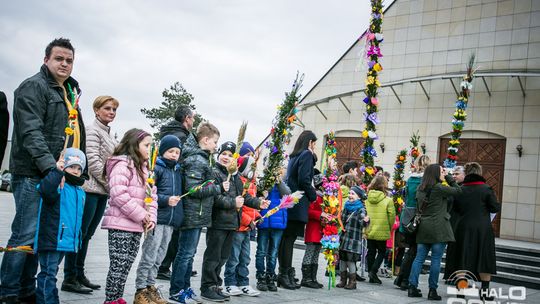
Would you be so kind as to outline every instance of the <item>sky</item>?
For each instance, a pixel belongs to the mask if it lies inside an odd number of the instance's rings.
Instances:
[[[325,1],[321,0],[269,0],[251,1],[245,0],[151,1],[129,0],[91,1],[69,0],[5,1],[0,12],[0,90],[6,92],[10,109],[13,102],[13,92],[22,81],[38,72],[43,60],[45,47],[53,38],[63,37],[70,38],[76,50],[72,76],[79,81],[82,90],[81,105],[86,124],[93,120],[92,102],[98,95],[112,95],[121,103],[111,129],[120,137],[130,128],[137,127],[153,132],[147,119],[140,112],[141,108],[157,107],[163,99],[160,93],[178,80],[193,96],[198,112],[221,130],[220,142],[236,139],[238,129],[243,119],[249,122],[246,139],[255,145],[268,134],[278,106],[291,86],[298,70],[305,74],[304,85],[300,92],[305,95],[366,29],[369,22],[370,4],[368,0]]]

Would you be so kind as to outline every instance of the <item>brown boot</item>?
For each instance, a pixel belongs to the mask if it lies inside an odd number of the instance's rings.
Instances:
[[[346,271],[341,271],[340,274],[340,283],[336,284],[336,287],[339,288],[344,288],[347,284],[348,272]]]
[[[348,290],[356,289],[357,288],[356,283],[356,273],[350,273],[348,277],[348,283],[344,288]]]
[[[145,288],[146,289],[137,290],[134,297],[134,304],[154,304],[154,303],[151,299],[147,289]]]
[[[161,294],[158,289],[154,286],[148,286],[147,288],[147,292],[150,298],[154,303],[159,304],[167,304],[168,302],[168,301],[162,298],[161,295]]]

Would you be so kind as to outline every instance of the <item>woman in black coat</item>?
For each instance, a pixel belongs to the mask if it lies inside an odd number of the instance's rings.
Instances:
[[[308,222],[308,209],[310,202],[317,200],[316,191],[312,184],[314,173],[315,157],[313,152],[317,138],[312,131],[305,130],[300,135],[290,156],[286,180],[291,192],[300,191],[304,191],[304,194],[299,203],[292,208],[288,209],[287,222],[287,226],[283,234],[279,248],[278,256],[279,264],[278,286],[288,289],[293,289],[300,288],[300,284],[297,284],[295,280],[295,270],[292,266],[293,250],[294,243],[298,236],[303,236],[306,223]]]
[[[500,206],[492,188],[486,184],[486,180],[482,176],[482,169],[479,164],[474,162],[465,164],[465,172],[466,176],[463,182],[462,189],[462,194],[455,198],[454,207],[460,218],[455,230],[455,235],[456,269],[472,271],[482,282],[483,299],[489,300],[485,293],[489,291],[489,283],[492,275],[496,274],[495,236],[491,224],[490,213],[495,213],[500,211]]]

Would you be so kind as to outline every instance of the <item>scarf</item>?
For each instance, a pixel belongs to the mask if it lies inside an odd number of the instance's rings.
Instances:
[[[64,173],[65,179],[66,183],[67,183],[74,186],[81,186],[84,184],[85,180],[83,177],[73,175],[69,173],[65,172]]]
[[[347,212],[353,212],[358,210],[364,208],[364,206],[361,200],[357,200],[353,202],[347,201],[345,204],[345,208]]]
[[[79,113],[78,109],[75,109],[77,112],[77,120],[75,124],[74,134],[70,136],[66,136],[66,140],[70,141],[67,143],[67,147],[71,147],[80,149],[80,142],[81,134],[79,122]],[[69,114],[71,112],[70,111],[74,109],[72,103],[73,102],[69,101],[68,95],[66,90],[64,86],[61,86],[63,90],[64,96],[64,100]]]

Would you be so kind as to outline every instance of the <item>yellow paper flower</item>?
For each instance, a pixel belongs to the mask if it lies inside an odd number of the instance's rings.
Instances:
[[[375,85],[379,87],[381,86],[381,84],[379,80],[377,78],[375,81]]]
[[[148,204],[152,203],[153,199],[150,197],[146,197],[144,200],[145,203]]]
[[[153,178],[147,178],[147,183],[153,185],[155,181],[154,180]]]
[[[240,157],[239,153],[234,152],[236,153],[233,154],[233,158],[238,159]]]
[[[69,112],[70,117],[71,116],[79,114],[78,113],[78,111],[74,109],[71,109]]]
[[[380,63],[376,63],[373,67],[373,71],[374,70],[377,72],[379,72],[383,70],[382,65]]]
[[[374,173],[374,169],[371,167],[367,167],[365,170],[365,172],[369,174],[371,177]]]
[[[366,80],[366,85],[374,84],[376,80],[375,77],[371,76],[368,76]]]
[[[68,127],[66,127],[65,130],[65,134],[69,136],[73,135],[74,134],[74,130],[72,128]]]
[[[400,197],[397,198],[397,202],[399,205],[403,205],[404,202],[402,198]]]
[[[362,136],[363,138],[367,138],[368,136],[368,131],[367,130],[363,130],[362,132]]]
[[[283,135],[287,135],[288,133],[288,131],[287,130],[283,130]]]

